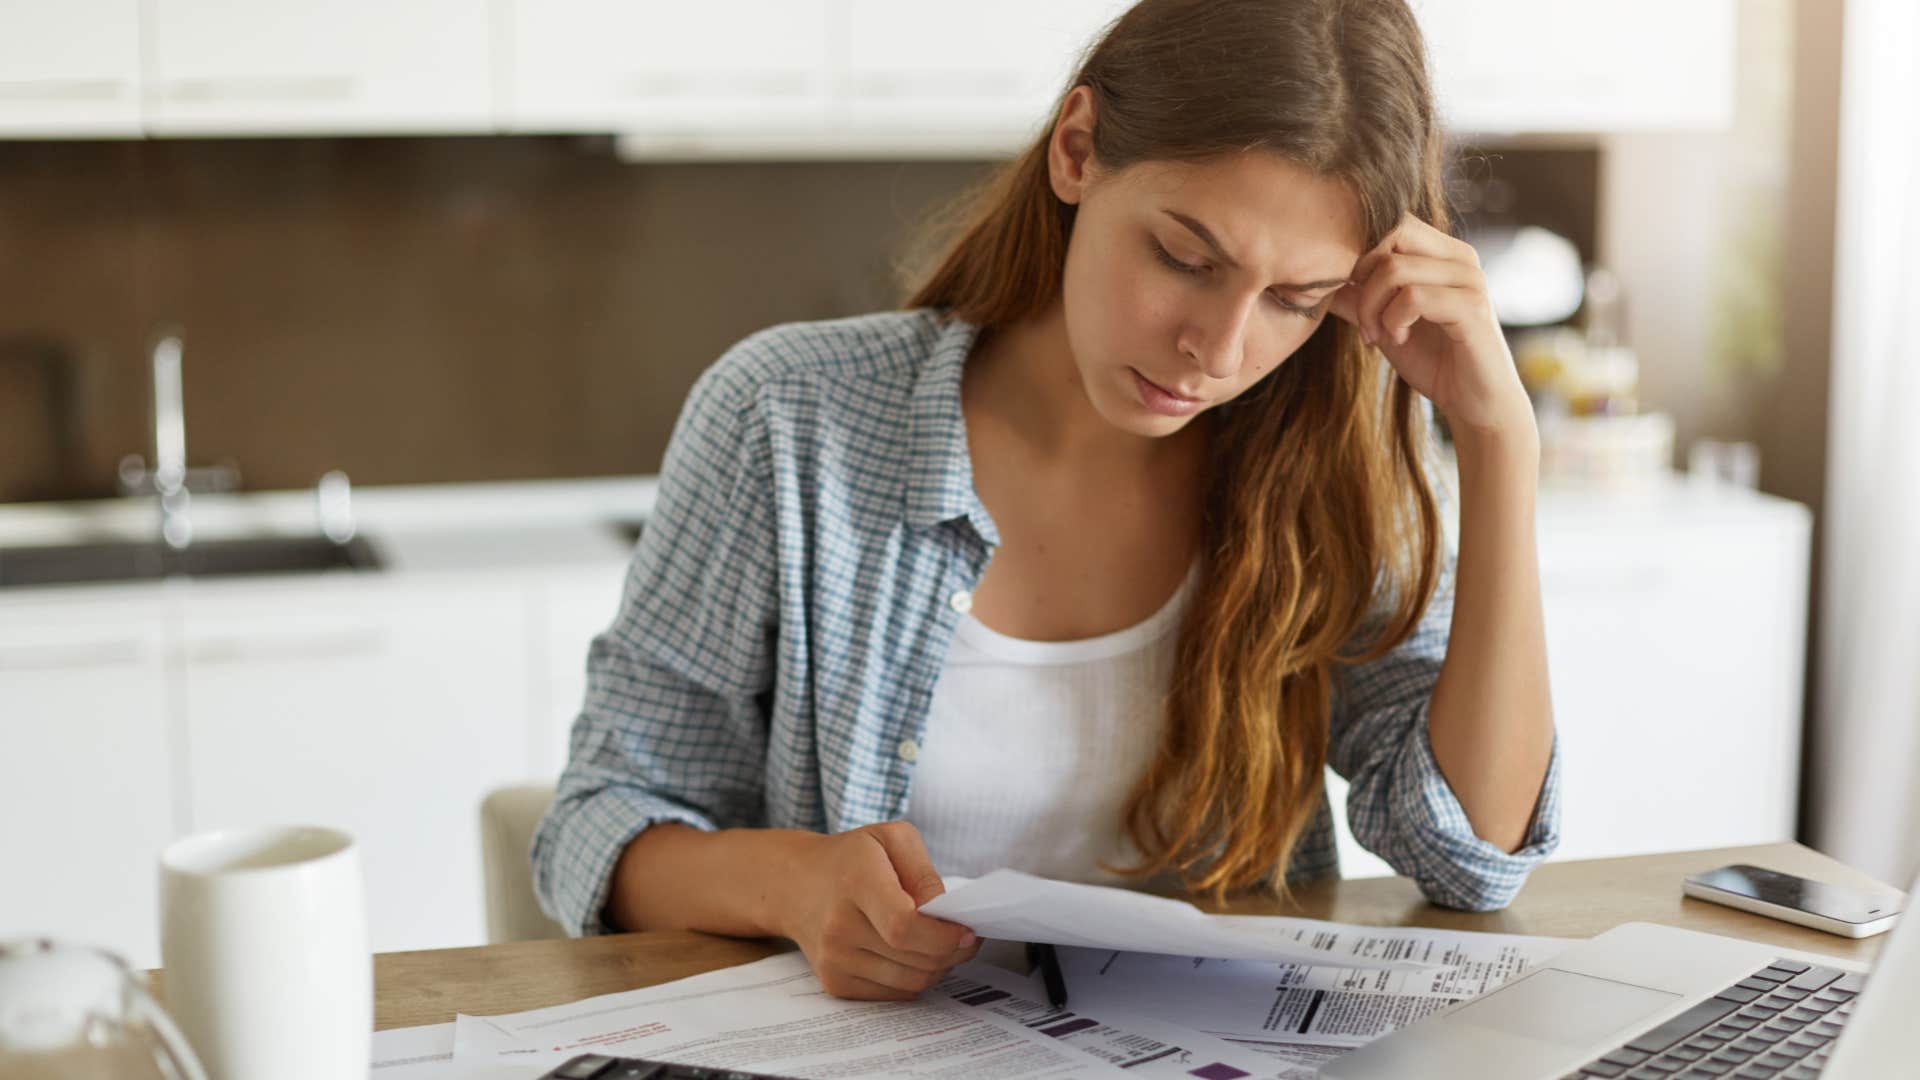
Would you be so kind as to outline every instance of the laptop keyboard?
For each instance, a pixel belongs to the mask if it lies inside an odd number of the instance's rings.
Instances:
[[[1625,1080],[1692,1080],[1704,1078],[1811,1080],[1819,1074],[1864,982],[1858,974],[1787,959],[1775,959],[1770,965],[1569,1074],[1567,1078],[1621,1078]]]

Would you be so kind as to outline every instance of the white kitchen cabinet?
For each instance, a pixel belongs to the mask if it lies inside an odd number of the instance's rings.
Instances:
[[[711,0],[698,4],[645,0],[505,0],[503,125],[512,132],[624,131],[654,134],[819,132],[825,120],[829,77],[830,0]]]
[[[1016,138],[1035,132],[1047,121],[1049,110],[1100,28],[1131,5],[1121,0],[1053,0],[1038,4],[1021,0],[980,0],[963,8],[935,0],[843,0],[846,10],[836,112],[843,127],[861,131],[917,133],[926,131],[1003,133]]]
[[[1411,0],[1428,42],[1442,117],[1449,128],[1468,133],[1707,130],[1725,128],[1732,120],[1737,16],[1735,0],[1617,0],[1604,4],[1510,0]]]
[[[1561,856],[1575,858],[1792,839],[1797,812],[1811,514],[1798,504],[1732,489],[1697,491],[1677,489],[1667,499],[1609,509],[1603,501],[1559,507],[1543,502],[1542,557],[1550,664],[1566,759],[1567,816]]]
[[[327,4],[290,0],[149,0],[145,7],[147,130],[160,135],[214,134],[241,135],[485,132],[493,129],[493,73],[491,8],[480,0],[336,0]]]
[[[141,134],[138,0],[0,0],[0,138],[91,137],[133,137]]]
[[[366,876],[371,944],[376,951],[467,945],[485,941],[477,819],[479,802],[493,787],[523,779],[527,726],[523,589],[513,584],[402,583],[357,577],[199,592],[185,608],[183,634],[189,820],[192,830],[270,823],[312,823],[342,828],[357,838]]]
[[[156,855],[173,835],[173,757],[167,705],[173,690],[165,666],[165,608],[157,596],[118,595],[88,600],[0,607],[0,823],[0,940],[31,935],[106,947],[138,967],[159,964]]]
[[[556,778],[567,762],[572,725],[581,710],[587,686],[586,670],[592,639],[610,626],[619,608],[626,566],[610,566],[577,572],[568,580],[548,584],[536,593],[538,616],[534,622],[537,689],[533,707],[535,744],[530,750],[531,778]]]
[[[631,156],[860,156],[1011,152],[1039,128],[1081,53],[1129,0],[984,0],[963,8],[930,0],[717,0],[695,5],[646,0],[351,0],[321,5],[275,0],[0,0],[0,137],[48,137],[523,132],[617,132]],[[1737,6],[1733,0],[1624,0],[1607,6],[1510,0],[1412,0],[1429,43],[1443,117],[1461,134],[1724,128],[1732,115]]]
[[[1542,492],[1537,520],[1550,681],[1563,761],[1562,840],[1554,859],[1587,858],[1788,840],[1794,837],[1802,729],[1802,696],[1812,515],[1799,504],[1734,488],[1692,488],[1678,483],[1642,493]],[[1384,863],[1354,843],[1339,812],[1342,867],[1348,877],[1391,873]],[[1346,785],[1328,773],[1336,810],[1343,810]]]

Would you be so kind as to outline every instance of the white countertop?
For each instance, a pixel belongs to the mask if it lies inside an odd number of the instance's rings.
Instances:
[[[372,576],[604,566],[626,562],[632,546],[617,526],[644,520],[652,510],[657,482],[653,476],[501,483],[372,486],[353,489],[352,506],[357,535],[368,539],[382,556],[383,568]],[[0,504],[0,547],[153,539],[158,536],[158,505],[152,496],[85,501]],[[313,490],[195,495],[189,510],[196,540],[320,535]],[[48,599],[77,590],[156,588],[158,581],[119,582],[25,587],[0,590],[7,599]],[[259,581],[268,575],[195,579],[195,586]]]
[[[353,489],[356,531],[375,545],[384,560],[380,574],[465,573],[615,565],[628,560],[632,547],[617,525],[642,521],[651,513],[658,483],[652,475],[497,483],[371,486]],[[1746,516],[1811,518],[1806,507],[1745,489],[1696,486],[1677,474],[1661,481],[1615,491],[1542,487],[1538,505],[1543,548],[1557,535],[1590,537],[1620,530],[1675,529]],[[0,504],[0,547],[149,539],[158,535],[158,506],[152,496],[91,501]],[[314,536],[320,532],[313,490],[195,495],[190,511],[196,540],[255,536]],[[75,590],[152,589],[156,581],[26,587],[0,590],[7,599],[48,598]],[[194,579],[193,585],[209,587],[260,580],[260,576]]]

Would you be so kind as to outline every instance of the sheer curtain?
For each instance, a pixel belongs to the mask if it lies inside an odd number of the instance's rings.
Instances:
[[[1844,25],[1832,363],[1819,696],[1814,733],[1813,843],[1822,851],[1904,888],[1920,864],[1920,127],[1912,116],[1920,91],[1920,5],[1910,0],[1847,0]]]

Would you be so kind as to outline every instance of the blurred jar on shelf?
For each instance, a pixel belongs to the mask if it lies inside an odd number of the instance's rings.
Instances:
[[[1586,328],[1563,326],[1520,332],[1514,340],[1515,362],[1537,412],[1541,438],[1541,482],[1558,486],[1622,489],[1656,484],[1670,476],[1674,447],[1674,422],[1669,414],[1641,412],[1638,393],[1639,363],[1635,351],[1624,342],[1622,290],[1616,274],[1598,266],[1588,273],[1585,283]]]

